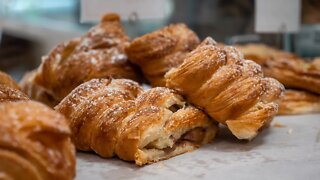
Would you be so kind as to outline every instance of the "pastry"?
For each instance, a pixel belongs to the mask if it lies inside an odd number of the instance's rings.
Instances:
[[[0,174],[0,179],[31,180],[57,180],[55,179],[68,180],[73,179],[75,175],[75,150],[70,138],[70,130],[64,117],[58,113],[42,104],[30,100],[28,101],[6,102],[0,103]]]
[[[11,101],[23,100],[27,100],[28,98],[28,96],[22,92],[21,91],[18,85],[9,75],[5,73],[0,71],[0,102]]]
[[[282,51],[260,44],[247,44],[249,45],[237,46],[242,53],[243,53],[246,59],[250,59],[256,62],[261,65],[265,75],[269,77],[273,77],[282,83],[285,87],[290,88],[300,89],[310,91],[314,93],[320,94],[320,69],[319,62],[316,61],[312,62],[307,62],[300,58],[290,53]]]
[[[286,90],[283,98],[280,104],[279,110],[278,114],[283,115],[303,114],[310,113],[320,113],[320,96],[315,94],[303,91],[293,90]]]
[[[187,53],[194,49],[199,43],[199,39],[196,34],[192,31],[184,24],[173,24],[168,26],[151,33],[144,35],[133,40],[130,44],[126,49],[126,52],[131,62],[140,66],[146,78],[150,81],[153,86],[165,86],[164,74],[172,68],[177,66],[181,64]]]
[[[114,78],[127,78],[135,80],[139,80],[134,67],[128,62],[124,49],[129,43],[129,39],[125,33],[121,25],[119,16],[115,14],[106,14],[98,25],[90,29],[86,34],[79,38],[76,38],[67,42],[60,44],[55,48],[46,56],[44,56],[35,76],[35,82],[42,87],[57,100],[60,101],[76,87],[86,81],[96,78],[105,78],[110,76]]]
[[[14,79],[11,79],[13,78],[9,75],[1,71],[0,72],[0,84],[6,85],[7,86],[11,88],[18,89],[19,89],[19,86]]]
[[[121,159],[128,161],[134,161],[138,165],[142,165],[155,162],[175,156],[195,149],[203,144],[210,142],[214,137],[218,127],[200,110],[190,105],[186,104],[182,97],[173,91],[163,87],[150,89],[145,91],[136,83],[130,80],[120,79],[94,79],[79,86],[75,89],[56,106],[55,109],[65,115],[69,120],[69,124],[73,134],[73,140],[78,150],[86,151],[94,151],[102,157],[112,157],[116,155]]]
[[[36,72],[35,70],[33,71],[26,73],[22,79],[19,84],[23,92],[27,94],[31,99],[41,102],[53,108],[53,107],[59,103],[60,102],[56,99],[55,99],[53,95],[49,94],[46,90],[46,89],[36,83],[34,79],[35,79]]]
[[[283,85],[274,79],[264,77],[260,66],[252,61],[244,59],[241,53],[231,46],[226,46],[222,48],[218,47],[213,39],[207,38],[194,50],[189,54],[181,65],[171,70],[165,75],[166,81],[166,86],[176,90],[186,97],[189,101],[205,111],[214,119],[223,124],[227,125],[233,134],[239,139],[246,139],[250,140],[256,136],[259,130],[270,122],[278,110],[278,103],[283,93],[284,89]]]

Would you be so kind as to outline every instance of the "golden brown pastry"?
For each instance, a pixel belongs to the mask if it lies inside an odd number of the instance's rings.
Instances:
[[[94,78],[105,78],[110,76],[114,78],[127,78],[135,80],[138,80],[137,74],[131,64],[127,61],[127,57],[123,49],[129,44],[129,39],[125,33],[121,25],[119,16],[115,14],[107,14],[102,18],[101,23],[91,29],[83,36],[64,43],[60,44],[49,53],[49,55],[43,57],[42,62],[37,72],[35,79],[36,84],[44,87],[49,94],[53,95],[54,98],[60,101],[76,87],[84,82]]]
[[[128,161],[134,161],[138,165],[142,165],[155,162],[175,156],[195,149],[203,144],[207,143],[213,139],[217,130],[217,126],[212,122],[208,118],[202,111],[186,104],[182,97],[171,90],[164,88],[155,88],[145,91],[136,83],[130,80],[120,79],[94,79],[79,86],[75,89],[65,98],[60,103],[55,109],[65,115],[69,120],[69,124],[72,130],[73,138],[77,149],[85,151],[94,151],[102,157],[111,157],[116,155],[121,159]]]
[[[7,86],[15,89],[19,89],[19,86],[14,79],[11,79],[13,78],[9,75],[1,71],[0,72],[0,84],[3,84]]]
[[[0,175],[1,179],[28,180],[55,180],[59,179],[64,180],[71,180],[75,175],[75,150],[70,138],[70,130],[64,117],[58,113],[39,103],[32,101],[19,101],[15,102],[6,102],[0,103]]]
[[[300,58],[290,53],[282,51],[260,44],[249,44],[242,46],[237,46],[244,55],[246,59],[254,60],[256,62],[261,65],[265,75],[269,77],[273,77],[289,88],[294,88],[306,90],[315,93],[320,94],[320,67],[318,61],[311,62],[307,62]]]
[[[196,34],[192,31],[184,24],[173,24],[168,26],[151,33],[144,35],[133,40],[130,45],[126,48],[126,52],[128,55],[130,61],[140,66],[146,78],[150,81],[153,86],[165,86],[164,74],[172,68],[176,67],[182,63],[187,53],[194,49],[199,43],[199,39]]]
[[[28,99],[27,95],[22,92],[21,91],[18,85],[9,75],[5,73],[0,71],[0,102],[9,101],[26,100]]]
[[[41,102],[53,108],[55,106],[60,102],[56,99],[46,91],[46,89],[36,83],[34,80],[36,73],[35,69],[34,71],[33,71],[26,73],[20,82],[20,84],[19,84],[23,92],[27,94],[31,99]]]
[[[284,89],[283,85],[274,79],[264,77],[260,66],[252,61],[243,59],[242,54],[234,48],[230,46],[226,46],[222,48],[216,46],[216,42],[210,38],[208,38],[189,54],[180,66],[170,71],[165,75],[167,87],[175,89],[187,98],[192,103],[206,111],[211,117],[221,123],[226,124],[231,131],[237,138],[250,140],[256,136],[258,132],[263,126],[268,125],[278,110],[278,102],[283,93]]]
[[[320,113],[320,96],[312,93],[304,92],[306,91],[290,90],[286,90],[283,98],[280,104],[279,110],[278,114],[283,115],[303,114],[310,113]]]

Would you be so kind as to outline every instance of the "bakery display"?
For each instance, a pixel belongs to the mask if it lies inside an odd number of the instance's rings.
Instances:
[[[54,108],[63,114],[68,118],[72,133],[72,137],[77,149],[84,151],[94,151],[102,157],[112,157],[116,155],[121,159],[128,161],[134,161],[138,165],[148,164],[172,157],[195,149],[202,145],[211,141],[214,137],[217,131],[217,125],[207,117],[207,115],[200,110],[186,103],[181,96],[172,90],[162,87],[144,90],[134,81],[122,79],[94,79],[77,87]]]
[[[249,59],[254,61],[261,65],[264,72],[266,76],[272,77],[276,79],[282,83],[285,87],[290,88],[294,88],[298,89],[305,90],[315,93],[320,94],[320,68],[319,64],[316,60],[313,62],[309,62],[305,61],[297,56],[293,54],[272,48],[268,46],[261,44],[247,44],[249,45],[236,46],[244,55],[246,59]]]
[[[76,87],[86,81],[96,78],[105,78],[109,77],[118,78],[126,78],[135,80],[139,80],[139,78],[134,67],[128,62],[124,49],[129,43],[129,39],[125,33],[120,21],[119,15],[114,14],[106,14],[98,25],[92,28],[83,36],[60,44],[47,55],[42,58],[42,62],[35,75],[34,79],[31,83],[41,87],[45,89],[46,93],[53,97],[55,101],[60,101]]]
[[[218,47],[213,39],[207,38],[194,50],[188,55],[180,66],[171,70],[165,75],[166,81],[166,86],[174,89],[186,97],[188,101],[203,109],[206,112],[214,119],[223,124],[225,124],[238,139],[253,139],[261,128],[267,125],[278,111],[278,104],[284,91],[283,85],[274,79],[264,77],[260,66],[252,61],[244,59],[242,54],[236,49],[230,46]]]
[[[144,35],[133,40],[130,44],[126,49],[129,59],[133,63],[139,65],[148,81],[154,86],[165,86],[164,74],[172,68],[176,67],[182,63],[187,53],[194,49],[199,43],[199,39],[197,35],[184,24],[173,24],[150,33]]]
[[[9,75],[0,71],[0,179],[74,179],[76,173],[76,150],[95,153],[103,158],[117,157],[122,160],[133,162],[139,166],[150,164],[171,158],[197,149],[211,142],[219,132],[219,140],[209,148],[205,146],[199,157],[193,158],[193,153],[176,161],[185,165],[192,161],[207,167],[200,158],[206,158],[221,163],[216,157],[209,157],[205,154],[212,151],[212,155],[252,148],[263,143],[264,136],[272,131],[267,131],[253,143],[247,145],[238,140],[253,140],[264,127],[268,127],[275,115],[288,115],[312,113],[320,113],[320,58],[307,61],[291,53],[282,51],[262,44],[253,44],[229,46],[215,42],[210,36],[201,42],[196,34],[183,23],[172,24],[136,38],[131,41],[126,34],[117,14],[105,14],[99,23],[82,36],[59,44],[43,58],[38,68],[25,74],[18,85]],[[272,127],[282,128],[281,132],[291,135],[294,128],[276,121]],[[78,160],[86,165],[77,168],[87,168],[86,159],[89,153],[80,153]],[[120,164],[124,162],[103,159],[99,159],[109,165]],[[95,157],[90,157],[89,164],[96,162]],[[235,161],[230,158],[225,164]]]
[[[25,100],[29,99],[27,95],[22,92],[21,91],[18,85],[9,75],[5,73],[0,71],[0,102],[10,101]]]
[[[55,179],[68,180],[73,179],[75,175],[75,150],[70,138],[70,130],[64,117],[58,113],[42,104],[32,101],[18,101],[16,102],[4,102],[0,103],[0,160],[0,179],[7,179],[24,180],[28,179],[37,180],[57,180]]]
[[[295,90],[286,90],[283,98],[280,104],[279,109],[279,113],[277,114],[284,115],[304,114],[309,113],[320,113],[320,97],[319,95],[303,91]]]

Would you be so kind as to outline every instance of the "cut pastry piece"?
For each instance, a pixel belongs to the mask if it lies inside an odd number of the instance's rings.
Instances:
[[[128,62],[124,49],[129,43],[129,39],[125,33],[121,25],[119,16],[115,14],[106,14],[98,25],[92,28],[83,36],[59,45],[50,52],[49,55],[43,57],[42,61],[35,78],[36,84],[37,84],[45,88],[48,93],[54,96],[54,98],[60,101],[76,87],[84,82],[94,78],[105,78],[109,77],[118,78],[126,78],[135,80],[139,80],[134,67]]]
[[[299,114],[314,113],[320,113],[320,96],[315,94],[309,93],[304,91],[292,90],[286,90],[285,93],[284,97],[280,103],[279,112],[278,114],[283,115]]]
[[[317,61],[311,62],[304,61],[304,60],[293,54],[275,49],[261,44],[250,44],[242,46],[238,46],[240,51],[244,54],[245,58],[253,60],[261,65],[264,72],[266,76],[272,77],[278,80],[288,88],[295,88],[310,91],[314,93],[320,94],[320,65]]]
[[[182,63],[187,53],[194,49],[199,43],[199,39],[195,33],[191,30],[184,24],[173,24],[153,32],[134,39],[126,49],[126,53],[127,53],[130,61],[140,66],[146,78],[150,81],[153,86],[165,86],[164,74],[172,68],[176,67]]]
[[[128,161],[134,161],[138,165],[142,165],[155,162],[175,156],[195,149],[202,145],[211,141],[214,137],[218,127],[200,110],[190,105],[187,105],[181,96],[166,88],[155,88],[145,91],[136,83],[132,81],[123,79],[111,80],[103,79],[99,80],[95,79],[81,85],[71,92],[55,109],[65,115],[69,120],[69,124],[72,130],[74,142],[79,150],[90,151],[94,151],[102,157],[111,157],[116,155],[121,159]]]
[[[27,73],[26,73],[20,82],[20,86],[23,92],[27,94],[31,99],[41,102],[53,108],[53,107],[59,103],[60,102],[56,99],[46,91],[46,89],[36,83],[34,79],[35,79],[36,72],[35,70]]]
[[[5,73],[0,71],[0,102],[9,101],[26,100],[28,99],[27,95],[22,92],[21,91],[18,85],[9,75]]]
[[[278,103],[283,93],[284,89],[283,85],[274,79],[264,77],[260,66],[252,61],[244,59],[241,53],[231,46],[217,47],[215,41],[210,38],[208,38],[189,54],[181,65],[170,71],[165,75],[167,87],[175,89],[187,98],[191,102],[205,111],[214,119],[221,123],[226,124],[233,134],[240,139],[251,139],[255,137],[260,129],[271,121],[278,110]]]
[[[62,115],[39,103],[31,101],[18,101],[16,102],[8,102],[0,103],[0,160],[0,166],[1,178],[8,179],[23,180],[27,179],[38,180],[54,180],[58,179],[65,180],[70,180],[74,178],[75,174],[75,150],[70,138],[70,130],[65,119]]]

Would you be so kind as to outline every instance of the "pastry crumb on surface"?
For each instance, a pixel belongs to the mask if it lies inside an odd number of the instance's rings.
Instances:
[[[273,125],[273,127],[279,128],[283,128],[286,127],[284,124],[277,122],[276,121]]]
[[[289,128],[287,132],[290,136],[293,132],[293,129],[291,128],[290,129]]]

